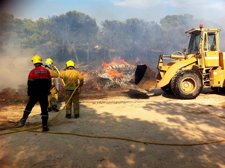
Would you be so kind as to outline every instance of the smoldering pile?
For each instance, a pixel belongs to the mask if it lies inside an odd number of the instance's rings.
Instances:
[[[20,87],[16,89],[10,88],[5,88],[0,91],[0,104],[3,106],[15,104],[24,104],[27,100],[27,95],[26,90],[27,90],[26,86],[21,86],[23,85],[19,86]]]
[[[113,88],[125,88],[131,85],[132,79],[134,78],[135,66],[127,62],[119,57],[115,57],[112,61],[108,63],[104,62],[102,64],[98,71],[97,75],[98,75],[100,83],[104,86],[102,87],[106,89]]]
[[[132,64],[129,63],[120,57],[115,57],[110,61],[106,62],[102,62],[102,64],[96,68],[92,68],[95,67],[91,65],[87,66],[82,66],[82,68],[81,72],[83,72],[85,80],[84,89],[89,91],[100,90],[121,89],[127,89],[140,87],[141,86],[135,84],[135,75],[136,65]],[[148,82],[148,84],[145,89],[148,88],[152,87],[153,84],[155,79],[155,73],[149,68],[148,67],[149,72],[147,72],[149,78],[153,80],[153,81]]]

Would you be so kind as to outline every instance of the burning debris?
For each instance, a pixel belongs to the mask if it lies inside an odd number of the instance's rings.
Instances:
[[[105,85],[103,86],[106,90],[106,88],[119,88],[117,87],[123,88],[128,87],[126,86],[130,85],[130,81],[132,80],[134,76],[135,66],[130,64],[124,60],[120,57],[114,57],[110,63],[103,62],[101,67],[99,71],[98,72],[98,76],[101,80],[101,84],[102,83]]]
[[[80,66],[84,69],[82,71],[86,80],[82,89],[82,97],[88,98],[93,92],[95,96],[100,97],[109,96],[110,93],[107,91],[114,91],[118,90],[122,91],[123,90],[129,97],[136,98],[149,98],[148,91],[141,87],[139,87],[143,85],[142,84],[139,86],[135,85],[135,79],[134,79],[136,67],[135,65],[129,63],[123,59],[119,57],[114,57],[111,62],[103,62],[100,67],[97,68],[97,71],[94,67],[94,65],[85,68],[85,66]],[[148,88],[152,88],[155,86],[154,75],[155,75],[151,69],[148,69],[147,77],[151,76],[150,77],[153,81],[147,84]],[[143,83],[146,85],[146,82]],[[127,92],[125,91],[130,90]]]

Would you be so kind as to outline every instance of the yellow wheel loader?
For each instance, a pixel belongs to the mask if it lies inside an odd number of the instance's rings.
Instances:
[[[225,87],[225,54],[219,50],[219,42],[220,44],[219,35],[220,29],[216,28],[204,28],[201,24],[198,28],[192,29],[186,32],[190,35],[190,39],[187,51],[181,52],[175,52],[170,55],[162,55],[159,57],[158,68],[158,74],[156,78],[157,84],[157,88],[161,88],[164,92],[173,94],[177,97],[183,99],[194,99],[199,95],[201,91],[204,86],[208,86],[215,90]],[[137,84],[142,81],[142,78],[146,78],[144,65],[138,65],[135,74],[135,83]]]

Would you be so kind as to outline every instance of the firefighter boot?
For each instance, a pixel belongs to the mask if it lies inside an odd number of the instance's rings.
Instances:
[[[26,119],[22,118],[20,120],[16,125],[17,128],[22,127],[25,125],[26,121]]]
[[[65,118],[71,119],[71,110],[70,109],[66,109],[66,113]]]
[[[50,108],[49,106],[47,109],[48,112],[51,112],[52,110],[51,106]]]
[[[53,105],[52,108],[52,109],[54,112],[58,112],[60,110],[57,109],[57,105]]]
[[[49,129],[48,126],[42,126],[42,132],[46,132],[50,130]]]
[[[80,117],[79,114],[75,114],[74,117],[75,118],[79,118]]]
[[[66,114],[65,118],[71,119],[71,114]]]
[[[42,131],[44,132],[49,131],[48,124],[47,125],[48,121],[48,117],[44,116],[42,116]]]
[[[20,120],[16,125],[17,128],[22,127],[24,126],[28,117],[30,113],[31,112],[25,111],[24,112],[23,116]]]

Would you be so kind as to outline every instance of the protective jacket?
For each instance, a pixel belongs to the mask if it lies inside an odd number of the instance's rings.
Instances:
[[[31,70],[28,77],[28,96],[41,95],[46,95],[50,94],[51,82],[51,77],[50,73],[47,69],[40,65]]]
[[[51,88],[56,88],[58,92],[59,89],[58,88],[58,79],[59,75],[57,71],[52,67],[45,65],[45,68],[49,70],[51,77]]]
[[[60,75],[60,79],[61,78],[64,80],[65,84],[64,89],[67,90],[74,90],[78,85],[78,83],[81,87],[83,85],[83,81],[84,79],[82,74],[74,69],[75,68],[70,67],[65,70],[61,71]]]

